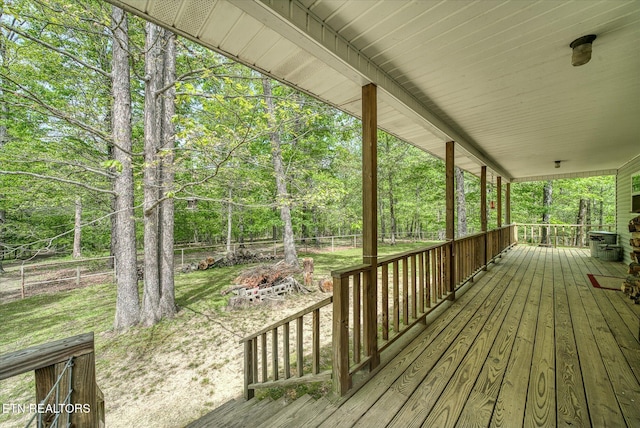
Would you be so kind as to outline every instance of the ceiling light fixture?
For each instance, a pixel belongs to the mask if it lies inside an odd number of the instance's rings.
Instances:
[[[583,36],[573,41],[569,46],[573,49],[572,60],[572,66],[580,66],[585,64],[589,62],[591,58],[592,48],[592,42],[596,39],[596,35],[591,34]]]

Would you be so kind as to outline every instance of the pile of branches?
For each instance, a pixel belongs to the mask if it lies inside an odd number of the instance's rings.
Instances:
[[[281,261],[273,265],[260,265],[242,272],[234,281],[235,285],[240,285],[246,288],[252,287],[258,287],[260,288],[277,284],[280,281],[287,277],[300,273],[300,268],[293,266]]]
[[[244,248],[241,248],[234,252],[228,252],[224,255],[215,257],[211,256],[201,260],[198,264],[193,263],[183,267],[182,272],[186,273],[197,270],[204,270],[215,267],[229,266],[233,266],[241,264],[261,263],[274,260],[275,256],[271,254],[256,253]]]
[[[298,292],[307,293],[311,291],[305,287],[294,278],[295,275],[300,273],[300,268],[291,266],[283,261],[281,261],[273,265],[260,265],[247,270],[241,273],[234,281],[234,285],[221,292],[224,295],[231,293],[237,294],[229,302],[229,307],[241,307],[249,303],[254,303],[263,302],[266,300],[280,300],[284,297],[281,295],[290,292]],[[259,292],[256,290],[269,290]]]

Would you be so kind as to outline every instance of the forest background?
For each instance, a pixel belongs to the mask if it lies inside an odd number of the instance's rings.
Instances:
[[[145,249],[145,276],[151,284],[143,299],[116,313],[116,328],[143,322],[153,324],[165,315],[161,300],[173,292],[164,286],[163,251],[181,243],[228,243],[263,239],[286,240],[361,233],[361,128],[358,120],[218,54],[113,8],[105,2],[86,0],[13,0],[0,3],[0,244],[3,260],[29,257],[46,251],[77,256],[115,254],[120,267],[118,289],[133,288],[136,250]],[[445,181],[444,162],[380,130],[378,141],[379,239],[393,243],[397,237],[442,237],[445,226]],[[615,209],[615,177],[590,178],[512,184],[512,221],[520,223],[613,224]],[[458,207],[458,236],[480,230],[480,178],[459,170],[456,175]],[[489,229],[496,226],[496,209],[489,210]],[[496,197],[492,186],[487,199],[494,209]]]

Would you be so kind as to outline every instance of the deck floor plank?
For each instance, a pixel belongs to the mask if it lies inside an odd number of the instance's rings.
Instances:
[[[629,296],[621,292],[607,293],[605,295],[618,312],[624,323],[636,339],[639,340],[639,335],[638,337],[640,322],[640,305],[635,305],[632,300],[627,297]]]
[[[494,427],[505,427],[512,426],[516,423],[523,424],[531,364],[535,340],[535,334],[538,318],[538,310],[540,303],[541,292],[543,281],[541,270],[543,263],[539,256],[541,250],[537,247],[531,256],[533,259],[530,264],[531,269],[528,273],[530,290],[527,299],[526,308],[521,319],[511,355],[508,363],[492,417],[489,426]]]
[[[552,267],[552,251],[544,249],[540,255],[540,259],[543,263],[542,280],[542,285],[535,340],[526,405],[524,423],[524,427],[556,427],[556,410],[554,328],[553,274]]]
[[[553,285],[554,294],[555,326],[556,379],[557,413],[557,426],[589,426],[589,415],[580,366],[567,293],[564,282],[573,278],[565,278],[561,265],[562,261],[559,252],[554,252],[552,266],[554,280]]]

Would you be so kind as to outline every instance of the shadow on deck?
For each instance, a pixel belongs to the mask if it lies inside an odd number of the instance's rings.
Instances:
[[[333,402],[326,398],[316,401],[307,395],[289,404],[282,401],[256,400],[228,402],[188,427],[382,427],[389,426],[406,427],[569,426],[620,427],[640,425],[640,344],[638,340],[640,306],[636,306],[620,291],[592,287],[588,274],[620,277],[620,286],[627,273],[623,264],[592,259],[585,250],[517,246],[487,272],[458,292],[457,299],[437,318],[428,320],[428,325],[366,383],[348,396]]]

